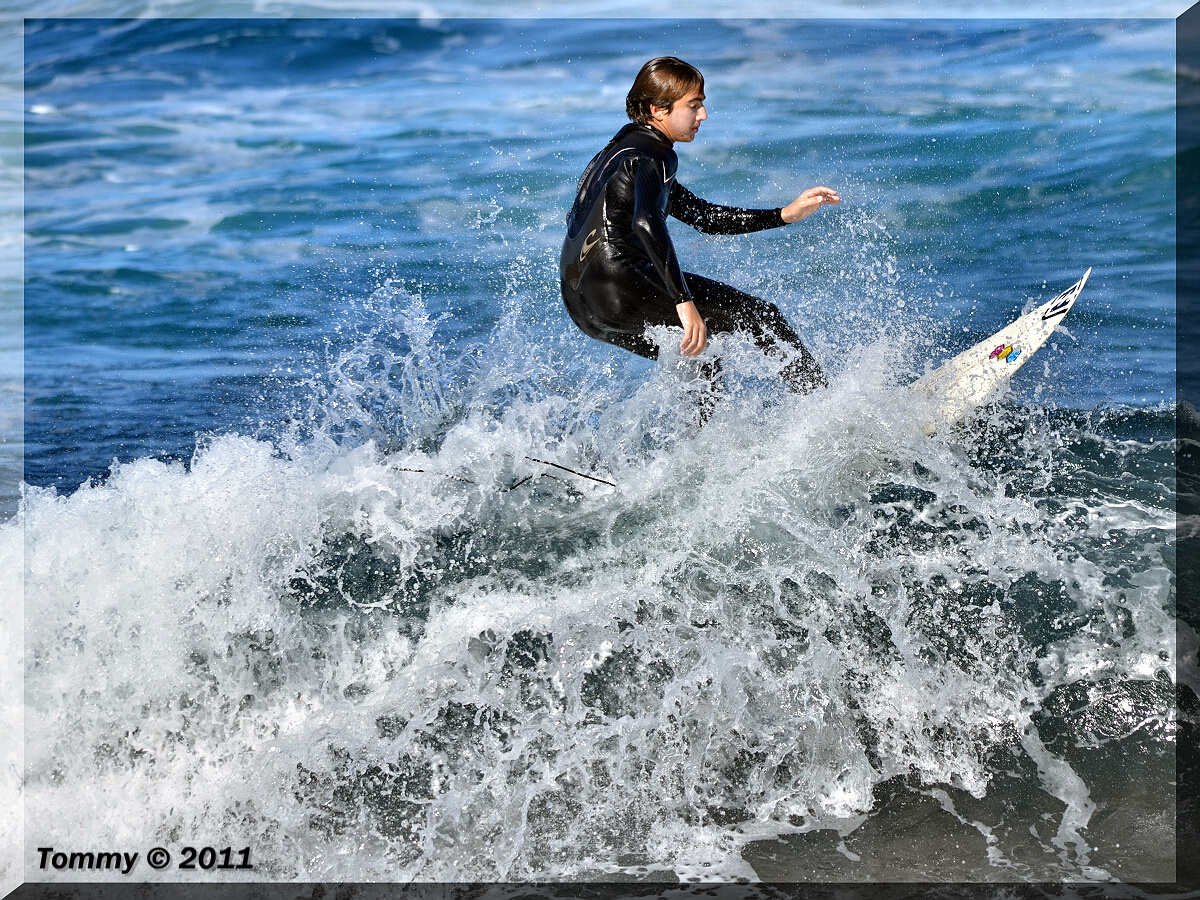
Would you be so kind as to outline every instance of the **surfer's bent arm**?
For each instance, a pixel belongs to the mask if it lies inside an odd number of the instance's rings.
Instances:
[[[678,304],[690,302],[691,296],[688,290],[659,205],[660,196],[665,187],[662,169],[656,160],[644,157],[626,163],[635,167],[633,196],[632,231],[641,247],[649,259],[671,298]]]
[[[666,187],[665,173],[656,160],[644,158],[632,162],[635,167],[632,230],[676,305],[676,311],[684,332],[680,347],[683,356],[697,356],[707,348],[707,328],[688,291],[666,225],[661,206],[662,194]]]
[[[671,188],[668,212],[677,219],[705,234],[731,235],[748,233],[782,226],[786,224],[781,208],[767,209],[747,209],[713,204],[699,197],[676,181]]]

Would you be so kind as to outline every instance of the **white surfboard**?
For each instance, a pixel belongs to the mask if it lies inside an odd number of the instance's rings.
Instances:
[[[1045,304],[1017,319],[996,333],[964,351],[914,383],[912,389],[938,399],[939,422],[927,426],[926,431],[936,430],[938,424],[950,425],[961,421],[974,409],[987,402],[1046,341],[1071,308],[1082,290],[1092,270],[1090,267],[1080,280]]]

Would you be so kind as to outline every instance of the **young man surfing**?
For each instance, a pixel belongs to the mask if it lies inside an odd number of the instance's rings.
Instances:
[[[823,205],[840,203],[837,192],[827,187],[812,187],[782,209],[746,209],[709,204],[676,181],[677,159],[673,144],[692,141],[706,116],[703,75],[691,65],[673,57],[659,57],[644,64],[627,96],[626,107],[631,124],[624,126],[586,168],[579,183],[560,260],[561,291],[570,317],[587,335],[656,360],[659,348],[643,335],[651,325],[683,325],[681,348],[682,355],[696,357],[706,349],[709,334],[745,331],[765,353],[788,359],[780,375],[793,391],[808,392],[827,383],[819,365],[775,305],[708,278],[681,271],[665,222],[668,214],[706,234],[742,234],[801,221]]]

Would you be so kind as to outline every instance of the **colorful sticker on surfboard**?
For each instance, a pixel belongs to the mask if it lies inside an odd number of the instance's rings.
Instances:
[[[1011,345],[1000,344],[989,355],[989,359],[995,359],[1007,362],[1014,362],[1021,352],[1020,348],[1015,348]]]

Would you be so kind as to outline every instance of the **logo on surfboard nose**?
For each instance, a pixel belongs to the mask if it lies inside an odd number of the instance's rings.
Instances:
[[[989,359],[995,359],[1009,363],[1014,362],[1021,352],[1020,348],[1015,348],[1011,345],[1000,344],[989,355]]]
[[[1060,315],[1064,315],[1070,308],[1075,297],[1070,296],[1071,291],[1067,291],[1057,297],[1050,309],[1043,314],[1042,320],[1046,321]]]

